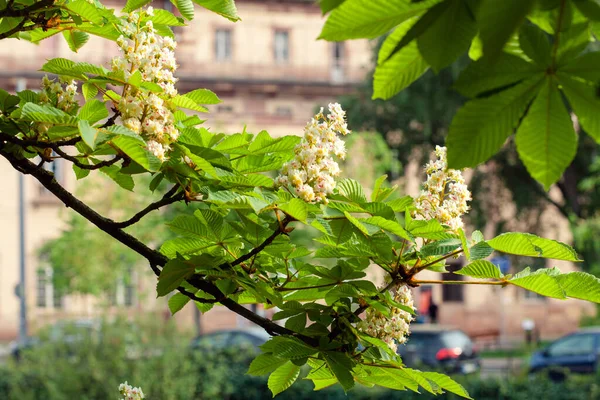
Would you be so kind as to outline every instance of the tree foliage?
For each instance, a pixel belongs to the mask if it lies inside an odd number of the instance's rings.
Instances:
[[[404,340],[413,312],[410,288],[420,286],[419,274],[426,270],[443,271],[446,259],[463,254],[470,263],[458,273],[472,278],[461,282],[503,286],[514,285],[557,299],[578,298],[600,303],[600,281],[582,272],[561,273],[557,268],[505,276],[484,259],[495,250],[517,255],[579,262],[577,254],[565,244],[523,233],[508,233],[486,240],[479,231],[466,238],[459,221],[469,196],[459,171],[450,171],[440,159],[428,167],[430,196],[400,196],[395,187],[385,186],[385,175],[367,189],[354,179],[333,180],[337,173],[328,152],[345,155],[335,132],[347,131],[342,110],[336,104],[309,124],[303,140],[296,136],[272,137],[265,131],[227,135],[205,129],[197,113],[207,112],[205,105],[220,102],[216,94],[202,89],[179,95],[174,87],[171,26],[180,26],[195,15],[193,1],[175,1],[184,20],[165,10],[138,9],[150,2],[129,0],[125,10],[134,12],[120,17],[97,1],[17,1],[1,4],[2,22],[17,19],[4,35],[38,42],[52,34],[68,30],[64,36],[74,50],[85,44],[85,35],[92,34],[118,42],[128,58],[113,60],[112,68],[60,58],[50,60],[40,68],[61,78],[63,83],[44,80],[42,92],[24,91],[15,95],[0,90],[0,154],[19,172],[31,175],[70,208],[145,259],[157,277],[157,296],[173,295],[168,302],[173,314],[192,301],[205,313],[218,303],[266,329],[273,337],[261,347],[263,353],[250,366],[250,374],[269,374],[268,385],[275,396],[297,381],[301,365],[308,365],[308,378],[318,390],[338,383],[346,391],[358,384],[439,394],[447,391],[470,399],[464,388],[445,375],[406,368],[396,350],[396,340]],[[445,20],[446,11],[460,22],[469,21],[474,2],[359,2],[348,0],[332,12],[323,33],[339,40],[361,35],[375,37],[400,24],[402,33],[388,36],[381,62],[410,66],[395,89],[411,82],[430,64],[442,69],[459,52],[455,46],[423,53],[422,49],[434,45],[418,16],[430,14],[428,25],[452,32],[454,21]],[[124,190],[135,190],[134,175],[152,176],[147,188],[154,191],[166,183],[171,189],[127,220],[117,221],[102,215],[61,186],[43,164],[55,162],[57,156],[73,164],[75,176],[84,179],[91,170],[103,172]],[[547,74],[538,72],[489,97],[468,103],[461,111],[466,126],[486,115],[498,124],[476,125],[495,141],[522,115],[531,100],[556,107],[556,81],[564,79],[557,74]],[[197,206],[175,216],[168,225],[174,236],[155,250],[135,236],[130,228],[156,210],[177,202],[193,203]],[[497,48],[502,48],[522,18],[512,18],[510,1],[497,14],[507,22],[498,32],[480,32],[484,60]],[[238,19],[233,2],[194,1],[231,20]],[[300,228],[318,233],[315,252],[295,240],[293,230]],[[243,306],[250,302],[281,309],[269,320]],[[386,283],[379,288],[365,276],[369,265],[379,269]],[[555,48],[560,56],[570,60],[575,50],[567,44]],[[462,47],[477,31],[473,21],[460,38]],[[78,88],[73,80],[80,81],[85,102],[74,98]],[[147,50],[158,42],[164,45],[159,54]],[[489,141],[469,141],[489,151]],[[271,175],[279,170],[285,171],[276,184]],[[407,34],[424,39],[405,44]],[[494,14],[482,6],[481,18]],[[402,334],[391,339],[387,327]],[[351,7],[368,4],[367,13]],[[348,30],[347,16],[357,25]],[[330,259],[330,266],[320,265],[320,259]],[[568,77],[574,88],[583,83]],[[527,113],[539,114],[532,104]],[[326,166],[314,173],[319,161]],[[501,104],[501,112],[491,110]]]
[[[530,174],[547,189],[558,180],[575,157],[578,139],[569,114],[576,115],[584,131],[599,143],[597,114],[600,106],[595,87],[600,79],[599,53],[595,52],[599,21],[598,4],[591,0],[548,0],[506,1],[499,4],[492,0],[437,0],[413,2],[401,0],[382,1],[346,0],[323,8],[323,13],[330,12],[319,38],[335,41],[360,38],[372,38],[386,34],[393,29],[381,47],[374,75],[373,98],[388,99],[413,83],[431,67],[437,74],[467,52],[472,62],[462,70],[453,87],[470,99],[453,117],[446,142],[449,150],[449,167],[454,168],[473,167],[487,160],[498,151],[514,132],[519,155]]]

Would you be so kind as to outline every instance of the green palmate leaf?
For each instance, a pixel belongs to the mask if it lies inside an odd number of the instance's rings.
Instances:
[[[84,105],[79,111],[78,117],[82,120],[87,120],[91,125],[103,119],[108,117],[108,111],[106,107],[105,103],[98,100],[92,100],[85,103]]]
[[[462,243],[460,239],[449,238],[451,239],[445,239],[428,244],[424,246],[420,249],[420,253],[425,257],[434,256],[438,256],[447,254],[455,250],[460,247]]]
[[[160,168],[161,162],[151,153],[145,149],[145,144],[134,138],[126,136],[119,136],[111,139],[111,142],[130,158],[141,166],[149,171],[156,171]]]
[[[125,12],[130,12],[137,9],[142,7],[147,4],[151,2],[151,0],[127,0],[127,2],[123,10]]]
[[[534,4],[534,0],[505,0],[501,2],[491,1],[482,1],[477,13],[476,17],[480,32],[479,34],[483,44],[483,55],[496,56],[502,49],[511,36],[524,21],[529,11]]]
[[[402,1],[376,0],[348,0],[332,11],[324,26],[319,38],[334,41],[339,41],[357,38],[374,38],[386,33],[399,24],[414,16],[419,14],[437,2],[429,0],[414,3]]]
[[[190,301],[189,297],[181,293],[177,293],[175,294],[169,298],[168,305],[172,315],[174,315],[179,311]]]
[[[82,86],[82,93],[85,99],[85,100],[89,100],[95,97],[98,93],[98,88],[92,84],[90,83],[84,83]]]
[[[32,103],[26,103],[21,109],[21,115],[22,119],[37,122],[48,122],[56,125],[77,126],[77,118],[70,115],[61,110],[47,105],[43,106]]]
[[[461,242],[461,246],[463,250],[465,258],[470,261],[470,250],[467,238],[463,229],[459,227],[458,232],[459,238]]]
[[[89,125],[91,124],[86,120],[78,120],[78,126],[80,134],[83,140],[91,149],[95,149],[96,140],[98,136],[99,131]]]
[[[462,71],[454,85],[455,89],[466,96],[474,97],[481,93],[506,86],[520,81],[529,78],[535,74],[543,72],[543,68],[528,62],[517,56],[505,53],[501,53],[491,61],[487,58],[483,58],[473,62]]]
[[[132,192],[135,184],[131,175],[122,173],[119,167],[115,165],[110,165],[112,166],[102,167],[100,170],[115,182],[121,187]]]
[[[378,63],[382,63],[421,35],[423,35],[447,10],[452,3],[449,1],[443,1],[436,4],[430,8],[421,16],[418,19],[395,46],[393,50],[387,55],[385,59],[380,59]]]
[[[594,82],[600,81],[600,68],[598,67],[600,64],[600,52],[589,52],[573,59],[558,70],[568,75],[572,75]]]
[[[532,78],[500,93],[485,99],[470,100],[460,109],[453,119],[447,139],[448,155],[448,168],[459,169],[466,167],[473,167],[485,161],[499,149],[517,125],[527,106],[538,90],[543,78],[543,74],[538,77]]]
[[[185,24],[184,20],[175,16],[170,12],[166,10],[162,9],[155,9],[152,16],[148,19],[152,21],[154,25],[180,26],[184,26]]]
[[[478,260],[470,263],[464,267],[454,273],[456,274],[469,276],[477,278],[488,278],[501,279],[503,275],[497,266],[488,261],[484,260]]]
[[[519,44],[524,53],[536,63],[540,66],[545,67],[549,66],[551,62],[551,49],[547,34],[537,26],[532,24],[524,24],[519,31]]]
[[[531,176],[543,184],[546,190],[560,178],[575,156],[577,149],[577,138],[570,115],[565,107],[553,77],[547,77],[539,93],[529,109],[526,116],[517,130],[515,141],[519,155]]]
[[[247,148],[248,152],[252,154],[257,155],[272,153],[287,153],[293,150],[300,140],[300,138],[296,136],[285,136],[274,139],[269,136],[268,132],[264,131],[261,131]]]
[[[348,357],[345,353],[335,352],[324,352],[323,354],[326,364],[333,373],[346,392],[353,387],[355,383],[351,371],[355,364],[352,359]]]
[[[439,373],[433,372],[423,372],[422,376],[431,381],[441,388],[445,390],[460,396],[468,399],[472,399],[464,388],[464,387],[459,384],[447,376]]]
[[[98,8],[94,5],[85,0],[75,0],[65,4],[64,7],[92,23],[97,24],[103,24],[104,19]]]
[[[217,104],[222,102],[215,93],[207,89],[196,89],[196,90],[186,93],[184,96],[189,98],[198,104]]]
[[[517,274],[511,279],[508,281],[509,283],[537,293],[547,297],[566,299],[565,293],[558,281],[552,276],[555,272],[551,269],[544,268],[531,273],[528,267],[526,269]]]
[[[193,274],[195,270],[194,266],[187,263],[180,259],[173,259],[168,262],[162,270],[158,280],[157,291],[158,296],[164,296],[177,288],[181,284],[184,279],[189,277]]]
[[[39,42],[45,39],[55,35],[61,32],[60,30],[56,29],[47,29],[45,30],[41,28],[37,28],[32,30],[29,32],[29,38],[27,39],[36,44],[39,44]]]
[[[600,21],[600,5],[597,0],[577,0],[572,2],[577,8],[580,12],[588,18],[594,21]]]
[[[418,49],[416,41],[411,42],[388,59],[388,57],[394,50],[397,45],[415,22],[414,19],[405,22],[401,25],[391,34],[386,39],[382,45],[378,56],[379,64],[376,68],[374,75],[374,86],[373,99],[381,98],[388,99],[409,85],[417,79],[427,70],[428,66]]]
[[[72,30],[67,30],[63,31],[63,36],[72,52],[76,52],[89,40],[89,36],[87,33],[74,29],[70,29]]]
[[[388,220],[382,217],[378,216],[374,216],[366,219],[361,219],[360,221],[379,227],[384,230],[389,232],[402,238],[411,241],[413,239],[400,224],[394,221]]]
[[[590,42],[591,36],[588,20],[582,23],[572,24],[567,31],[561,33],[556,55],[557,63],[560,66],[571,62],[574,57],[578,55],[587,47]]]
[[[600,114],[598,111],[600,108],[600,102],[597,97],[595,87],[573,80],[559,73],[559,80],[562,90],[578,117],[580,123],[584,130],[598,143],[600,143]]]
[[[417,38],[418,48],[423,57],[432,67],[437,72],[450,64],[466,51],[469,47],[473,38],[477,32],[477,26],[465,0],[448,0],[440,4],[447,4],[442,14],[432,22],[424,32]]]
[[[234,0],[194,0],[195,3],[200,5],[205,8],[214,12],[234,22],[241,20],[237,13],[237,10],[235,5]]]
[[[590,301],[600,303],[600,281],[597,277],[583,272],[572,272],[556,276],[556,279],[565,293],[567,297]]]
[[[173,105],[177,107],[196,111],[201,112],[208,112],[208,109],[198,104],[190,98],[183,95],[179,95],[170,99],[169,102]]]
[[[502,234],[490,240],[486,243],[495,250],[510,254],[534,257],[539,257],[563,260],[572,261],[576,262],[581,261],[578,257],[576,252],[569,246],[563,243],[556,241],[539,237],[531,234],[510,232]]]
[[[411,206],[414,200],[411,196],[406,196],[386,202],[387,205],[392,208],[394,212],[404,212],[407,208]]]
[[[441,225],[439,221],[435,220],[421,221],[423,220],[413,220],[407,225],[407,229],[413,236],[436,240],[445,239],[451,239],[456,237],[456,235],[446,232],[447,230]]]
[[[318,0],[319,5],[323,14],[324,15],[328,13],[334,9],[340,6],[345,0]]]
[[[194,6],[192,0],[174,0],[174,2],[177,8],[183,17],[191,21],[194,17]]]
[[[358,203],[366,202],[366,196],[364,190],[362,186],[358,181],[351,179],[344,179],[337,183],[337,188],[340,194],[346,198],[350,201]]]
[[[324,361],[312,359],[309,359],[308,362],[312,369],[306,377],[305,379],[313,381],[315,391],[331,386],[338,382],[338,380],[327,366]]]
[[[286,361],[286,363],[280,366],[274,371],[270,374],[268,381],[268,386],[274,396],[282,392],[291,386],[297,379],[299,375],[300,371],[300,366],[296,365],[290,361]]]
[[[282,359],[274,356],[270,354],[261,354],[254,359],[250,365],[247,374],[255,376],[259,376],[269,374],[281,366],[289,361],[286,359]]]
[[[119,37],[121,35],[119,30],[115,29],[115,27],[111,24],[107,24],[104,26],[99,27],[99,26],[87,23],[84,23],[76,26],[78,30],[92,34],[112,41],[116,41]]]
[[[295,198],[286,203],[279,205],[279,209],[284,212],[288,215],[299,221],[306,223],[306,220],[308,216],[308,207],[306,203],[299,199]]]
[[[489,246],[486,242],[482,241],[475,244],[475,245],[470,248],[470,259],[474,261],[475,260],[483,259],[486,258],[493,253],[494,249]]]
[[[402,367],[394,368],[386,365],[385,367],[367,366],[362,366],[361,370],[366,372],[355,377],[358,382],[362,384],[366,384],[370,386],[376,385],[396,390],[406,390],[407,388],[413,391],[418,391],[419,384],[415,381],[409,373],[400,368]]]
[[[366,226],[359,221],[358,219],[354,217],[349,213],[345,211],[344,210],[344,214],[347,219],[361,232],[365,235],[369,237],[370,233]]]

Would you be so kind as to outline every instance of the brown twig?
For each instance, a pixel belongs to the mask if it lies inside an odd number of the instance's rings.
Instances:
[[[132,225],[136,223],[142,219],[146,215],[152,211],[157,210],[164,206],[169,205],[184,199],[184,193],[182,192],[176,195],[178,188],[179,190],[179,185],[176,185],[172,188],[159,200],[150,204],[142,210],[137,213],[132,217],[127,220],[120,222],[115,222],[115,226],[122,229]]]

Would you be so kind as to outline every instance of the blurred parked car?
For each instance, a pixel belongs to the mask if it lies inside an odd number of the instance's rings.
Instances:
[[[598,360],[600,353],[600,327],[582,328],[578,331],[558,339],[550,344],[545,348],[534,353],[530,361],[530,373],[534,373],[546,370],[551,370],[551,378],[558,380],[564,378],[564,374],[559,369],[564,369],[576,373],[595,373],[598,367]]]
[[[217,331],[198,336],[193,339],[191,345],[192,348],[202,348],[221,349],[243,347],[247,347],[256,349],[270,339],[271,336],[260,327],[253,327],[249,328]]]
[[[404,363],[411,367],[439,368],[449,373],[471,374],[480,370],[481,362],[472,340],[461,330],[436,325],[422,324],[413,324],[411,328],[411,332],[407,343],[398,347],[398,352],[403,359]]]

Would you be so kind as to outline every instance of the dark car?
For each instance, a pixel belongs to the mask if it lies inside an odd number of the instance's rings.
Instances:
[[[481,362],[472,340],[461,330],[436,325],[414,324],[411,328],[411,333],[407,342],[403,345],[398,346],[398,352],[409,367],[424,367],[444,370],[445,372],[467,374],[476,372],[480,370]]]
[[[264,331],[264,329],[257,327],[253,327],[249,328],[217,331],[198,336],[193,339],[191,344],[192,348],[204,348],[221,349],[243,347],[250,347],[256,349],[270,339],[270,335]]]
[[[530,363],[530,372],[534,373],[546,370],[550,370],[553,378],[560,379],[563,377],[560,370],[568,370],[575,373],[592,373],[596,372],[598,365],[598,360],[600,353],[600,327],[585,328],[556,340],[545,348],[533,354]]]

